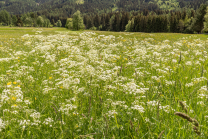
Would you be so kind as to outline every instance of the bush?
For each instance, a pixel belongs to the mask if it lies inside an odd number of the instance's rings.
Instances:
[[[17,23],[17,26],[20,27],[21,27],[21,23]]]
[[[190,25],[189,27],[187,27],[184,31],[184,33],[193,34],[194,32],[192,28],[191,27]]]
[[[58,20],[57,23],[57,27],[62,27],[62,24],[60,20]]]
[[[94,26],[89,29],[91,30],[96,30],[98,29]]]
[[[101,24],[99,27],[99,30],[103,30],[101,29],[103,28]]]
[[[67,29],[73,29],[73,22],[72,18],[68,18],[65,26]]]

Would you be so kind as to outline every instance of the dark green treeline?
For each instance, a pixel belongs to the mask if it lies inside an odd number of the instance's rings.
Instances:
[[[130,12],[121,11],[105,13],[102,14],[82,13],[82,16],[85,27],[85,29],[97,30],[106,31],[113,31],[120,32],[118,31],[139,32],[149,32],[147,33],[156,32],[162,32],[185,33],[194,33],[194,32],[198,33],[202,32],[203,28],[204,16],[206,13],[206,9],[207,5],[203,4],[196,10],[185,9],[180,11],[174,11],[176,12],[165,10],[160,10],[150,11],[147,9],[140,11],[134,12],[136,11]],[[57,26],[57,23],[60,22],[62,27],[65,27],[67,18],[72,18],[73,14],[66,17],[60,17],[48,15],[44,15],[44,13],[35,12],[31,12],[23,15],[11,15],[4,10],[0,12],[0,25],[9,25],[18,26],[16,25],[23,26],[51,26],[49,27]],[[37,22],[39,16],[43,17],[42,19],[40,18],[39,22]]]

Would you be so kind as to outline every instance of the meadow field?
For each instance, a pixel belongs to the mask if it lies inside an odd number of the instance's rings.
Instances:
[[[70,31],[64,28],[18,28],[0,27],[0,138],[22,138],[26,139],[30,138],[47,139],[51,138],[64,139],[175,139],[195,139],[208,138],[208,68],[208,35],[200,34],[189,34],[121,32],[81,31]]]

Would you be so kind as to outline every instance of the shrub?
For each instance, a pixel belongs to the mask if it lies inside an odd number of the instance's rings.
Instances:
[[[96,30],[98,29],[94,26],[89,29],[91,30]]]

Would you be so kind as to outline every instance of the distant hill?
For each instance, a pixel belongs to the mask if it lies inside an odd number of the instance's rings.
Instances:
[[[6,9],[10,14],[21,14],[29,12],[36,11],[40,13],[44,13],[46,15],[53,16],[51,15],[57,16],[57,15],[65,17],[70,15],[74,13],[75,11],[80,10],[82,14],[83,13],[102,13],[112,11],[117,11],[121,10],[126,11],[136,11],[147,10],[151,11],[158,10],[179,10],[183,8],[197,9],[202,3],[207,4],[208,4],[208,0],[0,0],[0,10]]]
[[[74,3],[77,1],[75,0],[0,0],[0,10],[6,9],[9,13],[14,14],[21,14],[33,11],[39,11],[43,10],[42,7],[43,9],[44,7],[44,11],[46,7],[47,9],[52,7],[52,6],[67,2],[71,2]]]

